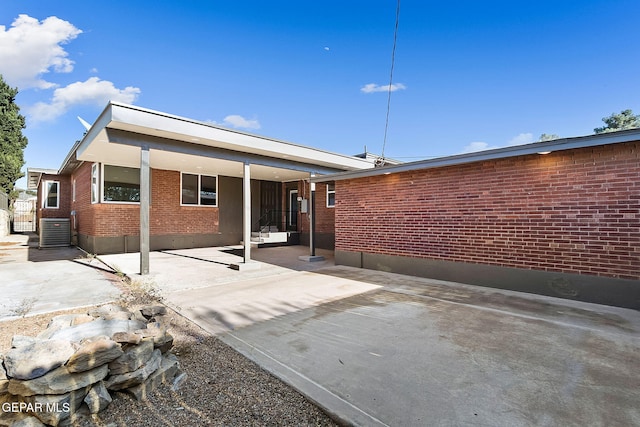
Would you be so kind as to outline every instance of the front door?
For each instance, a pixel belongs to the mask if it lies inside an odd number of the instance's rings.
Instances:
[[[289,194],[287,206],[287,229],[291,231],[297,231],[298,204],[298,199],[297,201],[298,194],[298,190],[289,190]]]

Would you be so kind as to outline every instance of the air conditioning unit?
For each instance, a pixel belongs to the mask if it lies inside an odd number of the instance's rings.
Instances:
[[[39,247],[42,248],[68,246],[70,246],[71,239],[70,224],[70,220],[62,218],[41,218],[39,225]]]

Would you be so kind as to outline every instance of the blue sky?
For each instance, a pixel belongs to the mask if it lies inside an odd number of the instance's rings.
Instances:
[[[92,123],[110,99],[349,155],[367,150],[380,155],[383,141],[396,4],[395,0],[297,2],[291,1],[112,1],[108,2],[20,0],[3,0],[0,9],[0,74],[20,91],[17,101],[27,118],[27,167],[58,168],[72,145],[84,133],[76,115]],[[591,134],[605,116],[629,108],[640,114],[640,60],[637,53],[640,1],[459,1],[455,2],[403,0],[401,6],[390,117],[385,155],[407,161],[535,141],[543,132],[565,137]]]

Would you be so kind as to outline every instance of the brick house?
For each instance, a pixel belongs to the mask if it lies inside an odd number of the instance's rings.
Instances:
[[[630,130],[519,146],[313,178],[312,182],[333,184],[335,189],[335,260],[340,264],[561,297],[631,308],[640,309],[640,129]]]
[[[120,103],[110,103],[80,141],[74,145],[59,170],[28,169],[29,188],[38,190],[37,218],[69,218],[74,243],[91,253],[141,252],[141,258],[151,250],[245,244],[245,257],[249,258],[251,239],[269,242],[273,239],[309,242],[309,216],[315,207],[310,204],[310,176],[374,167],[369,159],[338,154],[231,130],[205,123]],[[316,226],[318,247],[333,247],[333,207],[321,202],[323,196],[318,196]],[[327,185],[318,185],[318,191],[327,191]]]
[[[38,218],[70,218],[76,244],[91,253],[141,252],[141,273],[148,271],[148,250],[244,244],[245,263],[250,260],[250,236],[266,227],[296,238],[300,243],[335,249],[335,263],[347,265],[640,309],[640,129],[558,140],[375,168],[372,158],[342,155],[244,133],[133,106],[111,103],[71,151],[59,170],[29,169],[29,187],[38,189]],[[313,188],[316,202],[311,204]]]

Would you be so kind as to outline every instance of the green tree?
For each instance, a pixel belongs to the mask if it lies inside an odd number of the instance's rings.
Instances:
[[[24,150],[27,146],[28,140],[21,132],[25,127],[25,117],[19,114],[19,108],[15,102],[15,98],[18,92],[17,88],[11,88],[0,74],[0,191],[9,194],[11,199],[15,198],[14,190],[15,182],[25,175],[20,171],[24,163]]]
[[[602,118],[602,121],[607,125],[602,127],[593,129],[596,134],[605,133],[627,129],[638,128],[640,127],[640,115],[634,115],[631,109],[626,109],[617,114],[613,113],[608,117]]]
[[[544,133],[539,137],[538,142],[542,142],[554,140],[559,138],[561,137],[555,134],[548,134]]]

